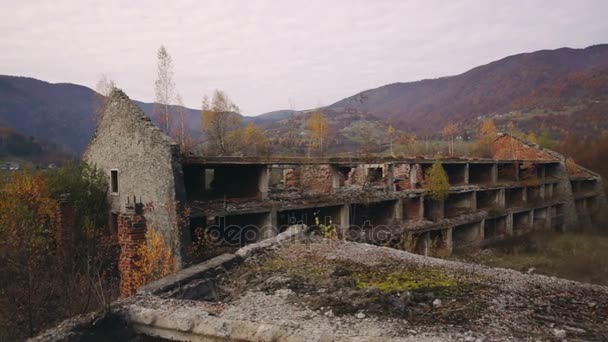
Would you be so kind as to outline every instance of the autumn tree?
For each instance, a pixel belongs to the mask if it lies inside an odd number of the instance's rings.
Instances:
[[[94,104],[96,117],[96,120],[99,120],[99,118],[105,111],[107,107],[108,103],[109,96],[112,91],[116,86],[115,82],[109,78],[106,74],[102,74],[95,87],[96,92],[94,100]]]
[[[424,140],[425,148],[425,154],[428,155],[430,151],[429,150],[429,141],[432,135],[432,132],[426,129],[425,130],[421,132],[421,134]]]
[[[440,201],[445,199],[448,195],[450,187],[449,182],[448,176],[445,170],[442,165],[441,161],[437,160],[433,164],[431,168],[426,172],[425,177],[425,189],[429,196],[434,200]]]
[[[171,133],[172,116],[171,111],[171,104],[173,103],[175,95],[175,83],[173,79],[174,74],[172,58],[165,47],[162,44],[157,53],[157,78],[155,81],[155,112],[159,117],[162,127],[167,134]]]
[[[265,154],[269,152],[269,140],[263,132],[258,126],[251,122],[248,126],[243,129],[243,140],[245,149],[249,151],[253,155]]]
[[[220,90],[215,90],[211,101],[205,96],[202,107],[202,113],[201,128],[206,137],[210,152],[219,155],[226,155],[230,153],[234,144],[235,137],[234,131],[238,129],[241,121],[240,110],[238,106],[231,101],[227,94]]]
[[[323,154],[327,139],[329,136],[329,124],[327,120],[323,115],[321,110],[317,110],[313,112],[308,122],[308,127],[311,132],[311,136],[308,155],[310,156],[311,150],[315,147]]]
[[[477,148],[479,155],[485,157],[493,157],[494,151],[493,144],[497,137],[498,132],[493,120],[489,119],[483,121],[480,128],[478,145]]]
[[[537,135],[534,132],[530,132],[524,136],[524,140],[525,140],[532,143],[537,144],[538,144],[538,139]]]
[[[12,173],[10,181],[5,184],[0,195],[0,248],[1,252],[0,265],[3,273],[1,286],[3,295],[7,301],[3,304],[13,309],[11,313],[12,318],[21,322],[29,337],[33,335],[41,321],[46,317],[44,301],[49,300],[57,288],[51,285],[56,283],[50,273],[44,270],[59,271],[54,254],[54,240],[48,237],[49,232],[55,232],[59,222],[59,205],[50,195],[45,176],[42,172],[30,173]],[[10,280],[10,284],[4,282]]]
[[[138,258],[135,262],[136,270],[132,275],[134,288],[140,287],[153,281],[177,272],[177,266],[171,248],[166,244],[158,231],[154,227],[150,227],[147,232],[145,241],[138,247],[137,252]]]
[[[416,142],[417,138],[415,134],[411,134],[403,133],[397,138],[397,143],[404,151],[408,153],[411,152],[413,146]]]
[[[451,123],[444,127],[443,132],[444,137],[448,140],[448,151],[450,156],[454,156],[454,139],[457,132],[457,127],[455,124]]]
[[[348,128],[343,129],[343,133],[351,140],[357,143],[360,149],[361,153],[368,154],[375,152],[381,152],[381,150],[385,136],[385,129],[377,123],[363,120],[351,124]]]
[[[387,136],[389,140],[389,145],[390,155],[392,156],[394,155],[393,150],[393,139],[395,135],[396,132],[392,125],[388,125],[390,126],[387,129]]]
[[[538,143],[541,147],[549,149],[554,150],[556,149],[558,145],[551,135],[551,134],[548,129],[544,128],[542,130],[541,128],[541,133],[539,139],[538,138]]]
[[[193,151],[194,145],[194,139],[189,132],[188,125],[188,109],[184,105],[181,95],[177,94],[176,98],[175,117],[176,121],[171,135],[173,136],[178,143],[180,147],[181,152],[187,154]]]
[[[0,331],[8,334],[8,340],[17,340],[34,334],[63,318],[106,307],[117,296],[117,245],[106,229],[107,212],[105,175],[91,167],[76,164],[63,168],[45,172],[37,171],[24,171],[4,174],[0,186],[0,292]],[[73,213],[62,217],[61,213],[66,210]]]

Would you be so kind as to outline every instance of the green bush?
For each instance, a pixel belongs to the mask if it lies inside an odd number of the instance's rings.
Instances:
[[[425,189],[428,195],[434,200],[440,201],[445,199],[448,195],[450,187],[448,176],[440,161],[438,159],[426,173],[425,182]]]
[[[77,213],[75,227],[107,227],[108,215],[108,206],[106,198],[107,186],[106,178],[101,171],[84,163],[78,164],[70,164],[62,168],[51,170],[48,175],[49,189],[54,198],[59,198],[65,194],[69,194],[70,199]]]

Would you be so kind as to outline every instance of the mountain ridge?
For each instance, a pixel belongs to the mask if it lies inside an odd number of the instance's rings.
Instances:
[[[519,127],[527,130],[540,125],[554,125],[555,114],[565,123],[553,130],[559,135],[568,134],[569,125],[582,132],[592,130],[593,135],[608,127],[607,120],[601,120],[604,112],[608,112],[608,44],[597,44],[581,49],[565,48],[540,50],[513,55],[473,68],[461,74],[408,82],[396,82],[365,90],[321,108],[330,121],[336,145],[348,145],[350,141],[347,132],[363,122],[370,122],[380,127],[392,125],[401,131],[438,134],[447,123],[455,123],[465,130],[474,131],[480,120],[487,117],[495,118],[500,125],[514,120]],[[63,146],[72,153],[79,154],[83,151],[94,131],[94,100],[97,92],[85,86],[67,82],[53,83],[29,77],[0,75],[0,125],[11,128],[27,136],[33,136],[39,141]],[[278,110],[254,116],[242,116],[243,124],[256,123],[274,136],[292,136],[297,140],[307,128],[305,123],[313,109],[305,110]],[[191,133],[199,135],[200,109],[185,108]],[[153,103],[133,101],[154,120]],[[592,121],[593,125],[577,122],[577,116]]]

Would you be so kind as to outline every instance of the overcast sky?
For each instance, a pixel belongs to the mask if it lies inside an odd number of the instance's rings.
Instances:
[[[577,48],[608,42],[608,0],[526,1],[473,0],[417,1],[341,1],[335,0],[307,1],[199,1],[118,1],[59,1],[0,0],[0,74],[29,76],[52,82],[70,82],[93,87],[103,72],[110,76],[131,98],[149,102],[153,101],[157,49],[164,43],[174,60],[176,85],[188,107],[199,108],[203,95],[217,88],[225,90],[247,115],[288,108],[303,109],[330,104],[360,91],[390,83],[412,81],[462,73],[471,68],[512,54],[566,46]]]

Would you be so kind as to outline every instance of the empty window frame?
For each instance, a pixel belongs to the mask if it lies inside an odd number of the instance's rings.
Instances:
[[[111,171],[110,169],[110,174],[111,178],[110,183],[110,190],[112,194],[118,194],[119,190],[119,181],[118,179],[119,173],[117,169],[112,169]]]

